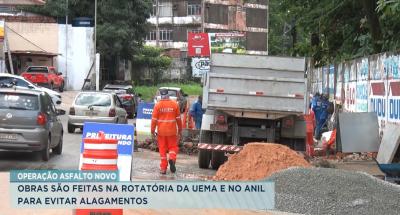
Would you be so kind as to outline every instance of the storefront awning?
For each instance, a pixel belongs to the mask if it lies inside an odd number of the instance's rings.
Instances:
[[[12,54],[17,55],[26,55],[37,56],[41,56],[54,57],[59,55],[61,54],[47,52],[39,51],[30,51],[28,50],[24,51],[20,50],[18,51],[11,51]]]

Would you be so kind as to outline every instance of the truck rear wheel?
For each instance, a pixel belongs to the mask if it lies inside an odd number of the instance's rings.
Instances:
[[[212,151],[211,156],[211,165],[212,169],[217,170],[226,160],[226,158],[224,152],[216,151]],[[212,143],[215,144],[224,144],[224,141],[225,133],[219,132],[213,132],[212,139]]]
[[[211,157],[211,152],[206,150],[200,149],[198,155],[198,164],[199,168],[205,169],[209,168]],[[202,143],[211,143],[211,132],[209,131],[202,130],[200,131],[200,135],[199,142]]]

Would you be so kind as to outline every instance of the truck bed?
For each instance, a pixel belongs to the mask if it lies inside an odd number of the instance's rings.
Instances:
[[[203,90],[203,107],[209,109],[232,111],[267,113],[292,114],[300,114],[305,112],[305,94],[306,90],[305,67],[305,58],[296,58],[230,54],[213,54],[211,60],[211,70],[206,77]]]

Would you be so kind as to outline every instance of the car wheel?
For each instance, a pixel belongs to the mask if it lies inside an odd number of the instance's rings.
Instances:
[[[63,133],[61,133],[61,135],[60,140],[58,144],[53,150],[57,155],[61,155],[62,154],[63,140]]]
[[[73,125],[68,123],[68,133],[74,133],[75,131],[75,126],[73,126]]]
[[[50,157],[50,146],[51,140],[49,136],[48,139],[44,149],[41,152],[42,160],[44,161],[48,161]]]
[[[64,82],[61,82],[59,89],[59,92],[63,92],[64,90]]]

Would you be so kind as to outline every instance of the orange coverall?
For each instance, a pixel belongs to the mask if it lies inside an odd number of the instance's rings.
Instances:
[[[160,168],[162,170],[166,170],[168,166],[167,157],[167,151],[169,155],[169,159],[175,161],[179,150],[178,144],[178,140],[177,135],[181,133],[182,128],[179,105],[176,102],[169,99],[161,99],[155,106],[153,110],[152,116],[151,129],[151,133],[154,134],[157,126],[158,137],[157,137],[160,156],[161,157]]]

